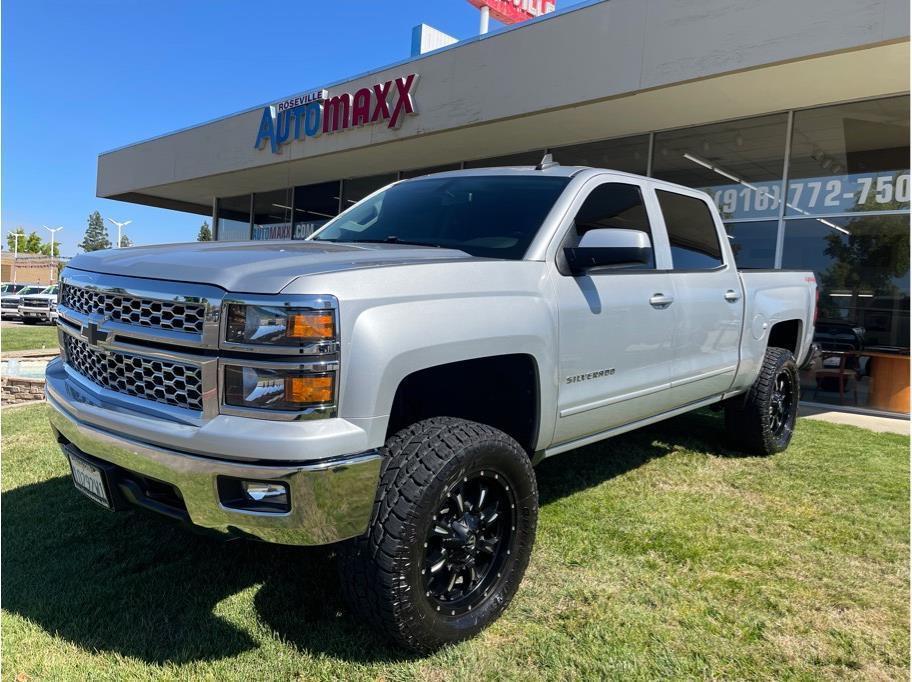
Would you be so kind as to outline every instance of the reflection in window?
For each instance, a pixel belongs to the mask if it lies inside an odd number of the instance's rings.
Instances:
[[[538,150],[503,156],[493,157],[465,162],[464,167],[469,168],[503,167],[512,166],[535,166],[540,163],[544,155],[544,150]]]
[[[910,142],[909,97],[903,96],[800,111],[795,112],[789,169],[788,215],[820,214],[907,209],[910,204],[909,146]]]
[[[217,240],[224,241],[250,240],[250,219],[251,197],[250,193],[243,195],[219,199],[217,203],[217,219],[216,230]]]
[[[649,135],[641,135],[632,137],[594,142],[557,148],[550,150],[555,161],[563,165],[603,168],[645,175],[647,170]]]
[[[909,216],[868,216],[853,218],[809,219],[790,220],[786,222],[783,268],[814,270],[820,287],[819,316],[822,327],[833,322],[863,329],[864,348],[909,349],[909,299],[910,293],[909,264]]]
[[[724,220],[778,216],[787,127],[787,114],[772,115],[661,133],[655,135],[652,175],[661,179],[706,191],[712,196]]]
[[[737,267],[743,269],[774,269],[778,226],[777,220],[733,223],[726,224],[726,229]]]
[[[656,194],[661,208],[670,242],[673,268],[677,270],[709,270],[719,267],[723,264],[722,253],[710,207],[703,200],[669,191],[657,190]]]
[[[253,211],[253,240],[260,240],[291,239],[292,235],[291,217],[292,207],[292,192],[290,188],[259,193],[254,194]]]

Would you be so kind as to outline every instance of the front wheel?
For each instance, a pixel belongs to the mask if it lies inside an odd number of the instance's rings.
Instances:
[[[492,427],[459,419],[440,417],[419,422],[392,436],[387,443],[373,516],[366,535],[343,544],[339,552],[341,580],[350,607],[401,645],[424,653],[473,636],[497,619],[510,602],[524,574],[534,542],[538,508],[536,482],[528,454],[508,435]]]
[[[790,443],[796,422],[800,388],[797,365],[791,352],[786,349],[772,347],[767,349],[759,375],[747,394],[730,399],[726,405],[726,428],[729,435],[741,449],[753,454],[768,455],[784,451]]]

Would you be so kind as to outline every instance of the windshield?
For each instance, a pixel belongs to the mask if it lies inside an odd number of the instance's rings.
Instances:
[[[42,292],[42,287],[33,286],[29,286],[22,289],[16,294],[21,295],[26,295],[38,293]]]
[[[516,175],[464,176],[420,179],[397,184],[363,200],[330,222],[312,238],[317,241],[391,243],[413,244],[458,249],[475,256],[516,260],[521,259],[551,208],[569,182],[567,177]]]
[[[57,287],[58,286],[54,285],[46,288],[41,291],[42,294],[50,294],[52,295],[57,293]]]

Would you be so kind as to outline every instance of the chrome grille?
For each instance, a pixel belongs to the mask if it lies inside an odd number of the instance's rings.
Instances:
[[[61,286],[60,301],[62,306],[83,314],[100,314],[116,322],[139,325],[145,327],[202,334],[204,322],[205,308],[204,304],[162,301],[81,287],[66,283]]]
[[[33,307],[48,308],[50,303],[50,299],[42,298],[31,298],[25,297],[22,302],[22,305],[26,307]]]
[[[202,412],[202,373],[199,367],[119,353],[96,350],[84,342],[68,334],[63,334],[63,344],[68,364],[81,374],[98,385],[117,392],[162,403]]]

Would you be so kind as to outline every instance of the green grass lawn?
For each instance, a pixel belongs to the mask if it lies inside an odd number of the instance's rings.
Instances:
[[[802,419],[790,450],[770,458],[740,457],[722,446],[721,420],[713,412],[692,415],[546,461],[537,471],[542,500],[538,539],[525,581],[504,618],[476,639],[421,659],[391,648],[349,616],[342,603],[331,557],[328,551],[211,540],[143,512],[112,514],[96,506],[73,490],[66,465],[48,431],[41,405],[3,413],[2,504],[2,646],[4,679],[129,679],[429,679],[434,680],[618,678],[828,678],[905,679],[908,675],[909,439]]]
[[[55,349],[57,345],[57,331],[54,325],[21,325],[3,326],[0,330],[0,351],[5,352],[35,349]]]

